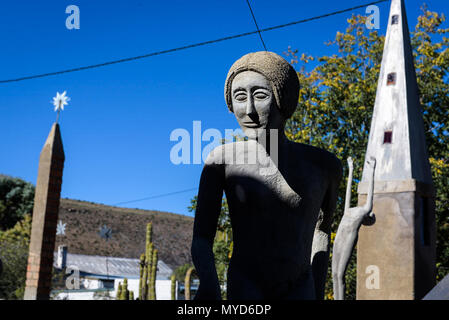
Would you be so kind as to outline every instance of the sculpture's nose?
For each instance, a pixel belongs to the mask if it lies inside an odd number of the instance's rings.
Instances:
[[[256,115],[257,117],[257,112],[254,105],[254,100],[252,96],[250,95],[247,101],[246,112],[246,113],[249,117],[253,119]]]

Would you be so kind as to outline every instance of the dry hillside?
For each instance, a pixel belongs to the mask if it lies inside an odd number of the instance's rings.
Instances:
[[[56,245],[67,244],[69,253],[137,258],[144,252],[146,223],[153,222],[153,243],[159,251],[159,258],[173,268],[191,262],[190,248],[193,228],[193,218],[176,214],[164,212],[121,208],[81,201],[65,199],[61,199],[59,218],[66,226],[65,235],[57,235]],[[100,237],[99,230],[104,225],[112,229],[111,237],[108,241]]]

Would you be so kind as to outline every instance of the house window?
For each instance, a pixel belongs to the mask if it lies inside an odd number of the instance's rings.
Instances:
[[[396,73],[389,73],[387,76],[387,85],[395,85],[396,83]]]
[[[114,289],[114,280],[104,279],[100,282],[102,282],[102,287],[106,289]]]
[[[392,131],[385,131],[384,134],[384,138],[383,143],[386,144],[386,143],[391,144],[392,142]]]
[[[398,24],[399,20],[399,15],[394,15],[392,16],[392,20],[391,24],[393,25]]]

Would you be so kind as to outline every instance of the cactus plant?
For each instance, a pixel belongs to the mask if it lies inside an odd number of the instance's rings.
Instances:
[[[152,223],[148,223],[146,233],[145,253],[141,255],[140,260],[140,267],[139,294],[139,300],[156,300],[156,279],[158,256],[158,251],[154,247],[152,240]]]
[[[128,282],[127,278],[125,278],[122,286],[122,296],[121,300],[129,300]]]
[[[126,277],[123,282],[124,283],[119,283],[117,290],[116,296],[116,300],[134,300],[134,296],[133,292],[128,290],[128,280]]]
[[[141,254],[140,259],[140,269],[139,288],[139,298],[140,300],[144,293],[144,286],[143,279],[147,278],[146,277],[145,257],[145,254]]]
[[[121,300],[122,294],[122,286],[120,282],[118,285],[116,296],[116,300]]]
[[[171,276],[171,300],[176,300],[176,276],[177,275],[173,274]]]
[[[187,300],[191,300],[190,284],[191,280],[191,276],[192,272],[196,269],[194,267],[190,267],[187,271],[186,273],[185,282],[185,299]]]
[[[158,254],[158,250],[156,249],[154,249],[152,253],[153,253],[152,258],[151,268],[150,287],[150,300],[156,300],[156,283],[155,279],[156,279],[157,266]]]

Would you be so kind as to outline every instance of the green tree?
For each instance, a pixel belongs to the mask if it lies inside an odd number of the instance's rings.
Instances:
[[[6,230],[13,227],[17,222],[23,218],[25,214],[31,214],[33,208],[35,187],[31,184],[20,179],[2,175],[0,175],[0,230]]]
[[[6,231],[0,231],[0,260],[2,261],[3,271],[0,277],[0,299],[5,299],[9,300],[14,299],[22,299],[24,294],[29,245],[31,230],[31,219],[30,215],[25,215],[24,219],[16,223],[14,227]]]
[[[174,270],[173,275],[175,276],[175,280],[179,282],[184,283],[185,278],[186,276],[187,270],[194,266],[191,264],[187,263],[178,267]],[[196,273],[193,273],[192,275],[192,279],[197,279]]]
[[[348,27],[344,33],[337,32],[335,40],[326,44],[337,49],[335,54],[330,56],[314,57],[304,53],[299,55],[297,50],[288,49],[287,56],[291,58],[291,62],[300,64],[298,75],[301,87],[298,108],[286,127],[286,135],[291,140],[316,146],[327,150],[337,155],[344,163],[349,156],[354,157],[354,180],[352,192],[352,207],[357,203],[356,183],[360,181],[374,103],[383,49],[384,37],[375,30],[369,31],[365,26],[366,16],[352,16],[348,21]],[[427,7],[423,6],[421,15],[411,36],[421,100],[427,142],[435,187],[437,192],[436,203],[437,229],[437,267],[439,278],[448,273],[449,261],[449,181],[449,140],[448,125],[449,85],[448,80],[449,58],[449,29],[441,28],[445,20],[445,15],[429,11]],[[347,271],[347,299],[355,298],[355,252]],[[333,227],[333,238],[343,213],[346,180],[342,180]],[[332,280],[329,266],[328,281],[326,287],[326,297],[332,299]],[[344,165],[344,176],[347,176],[347,167]]]

